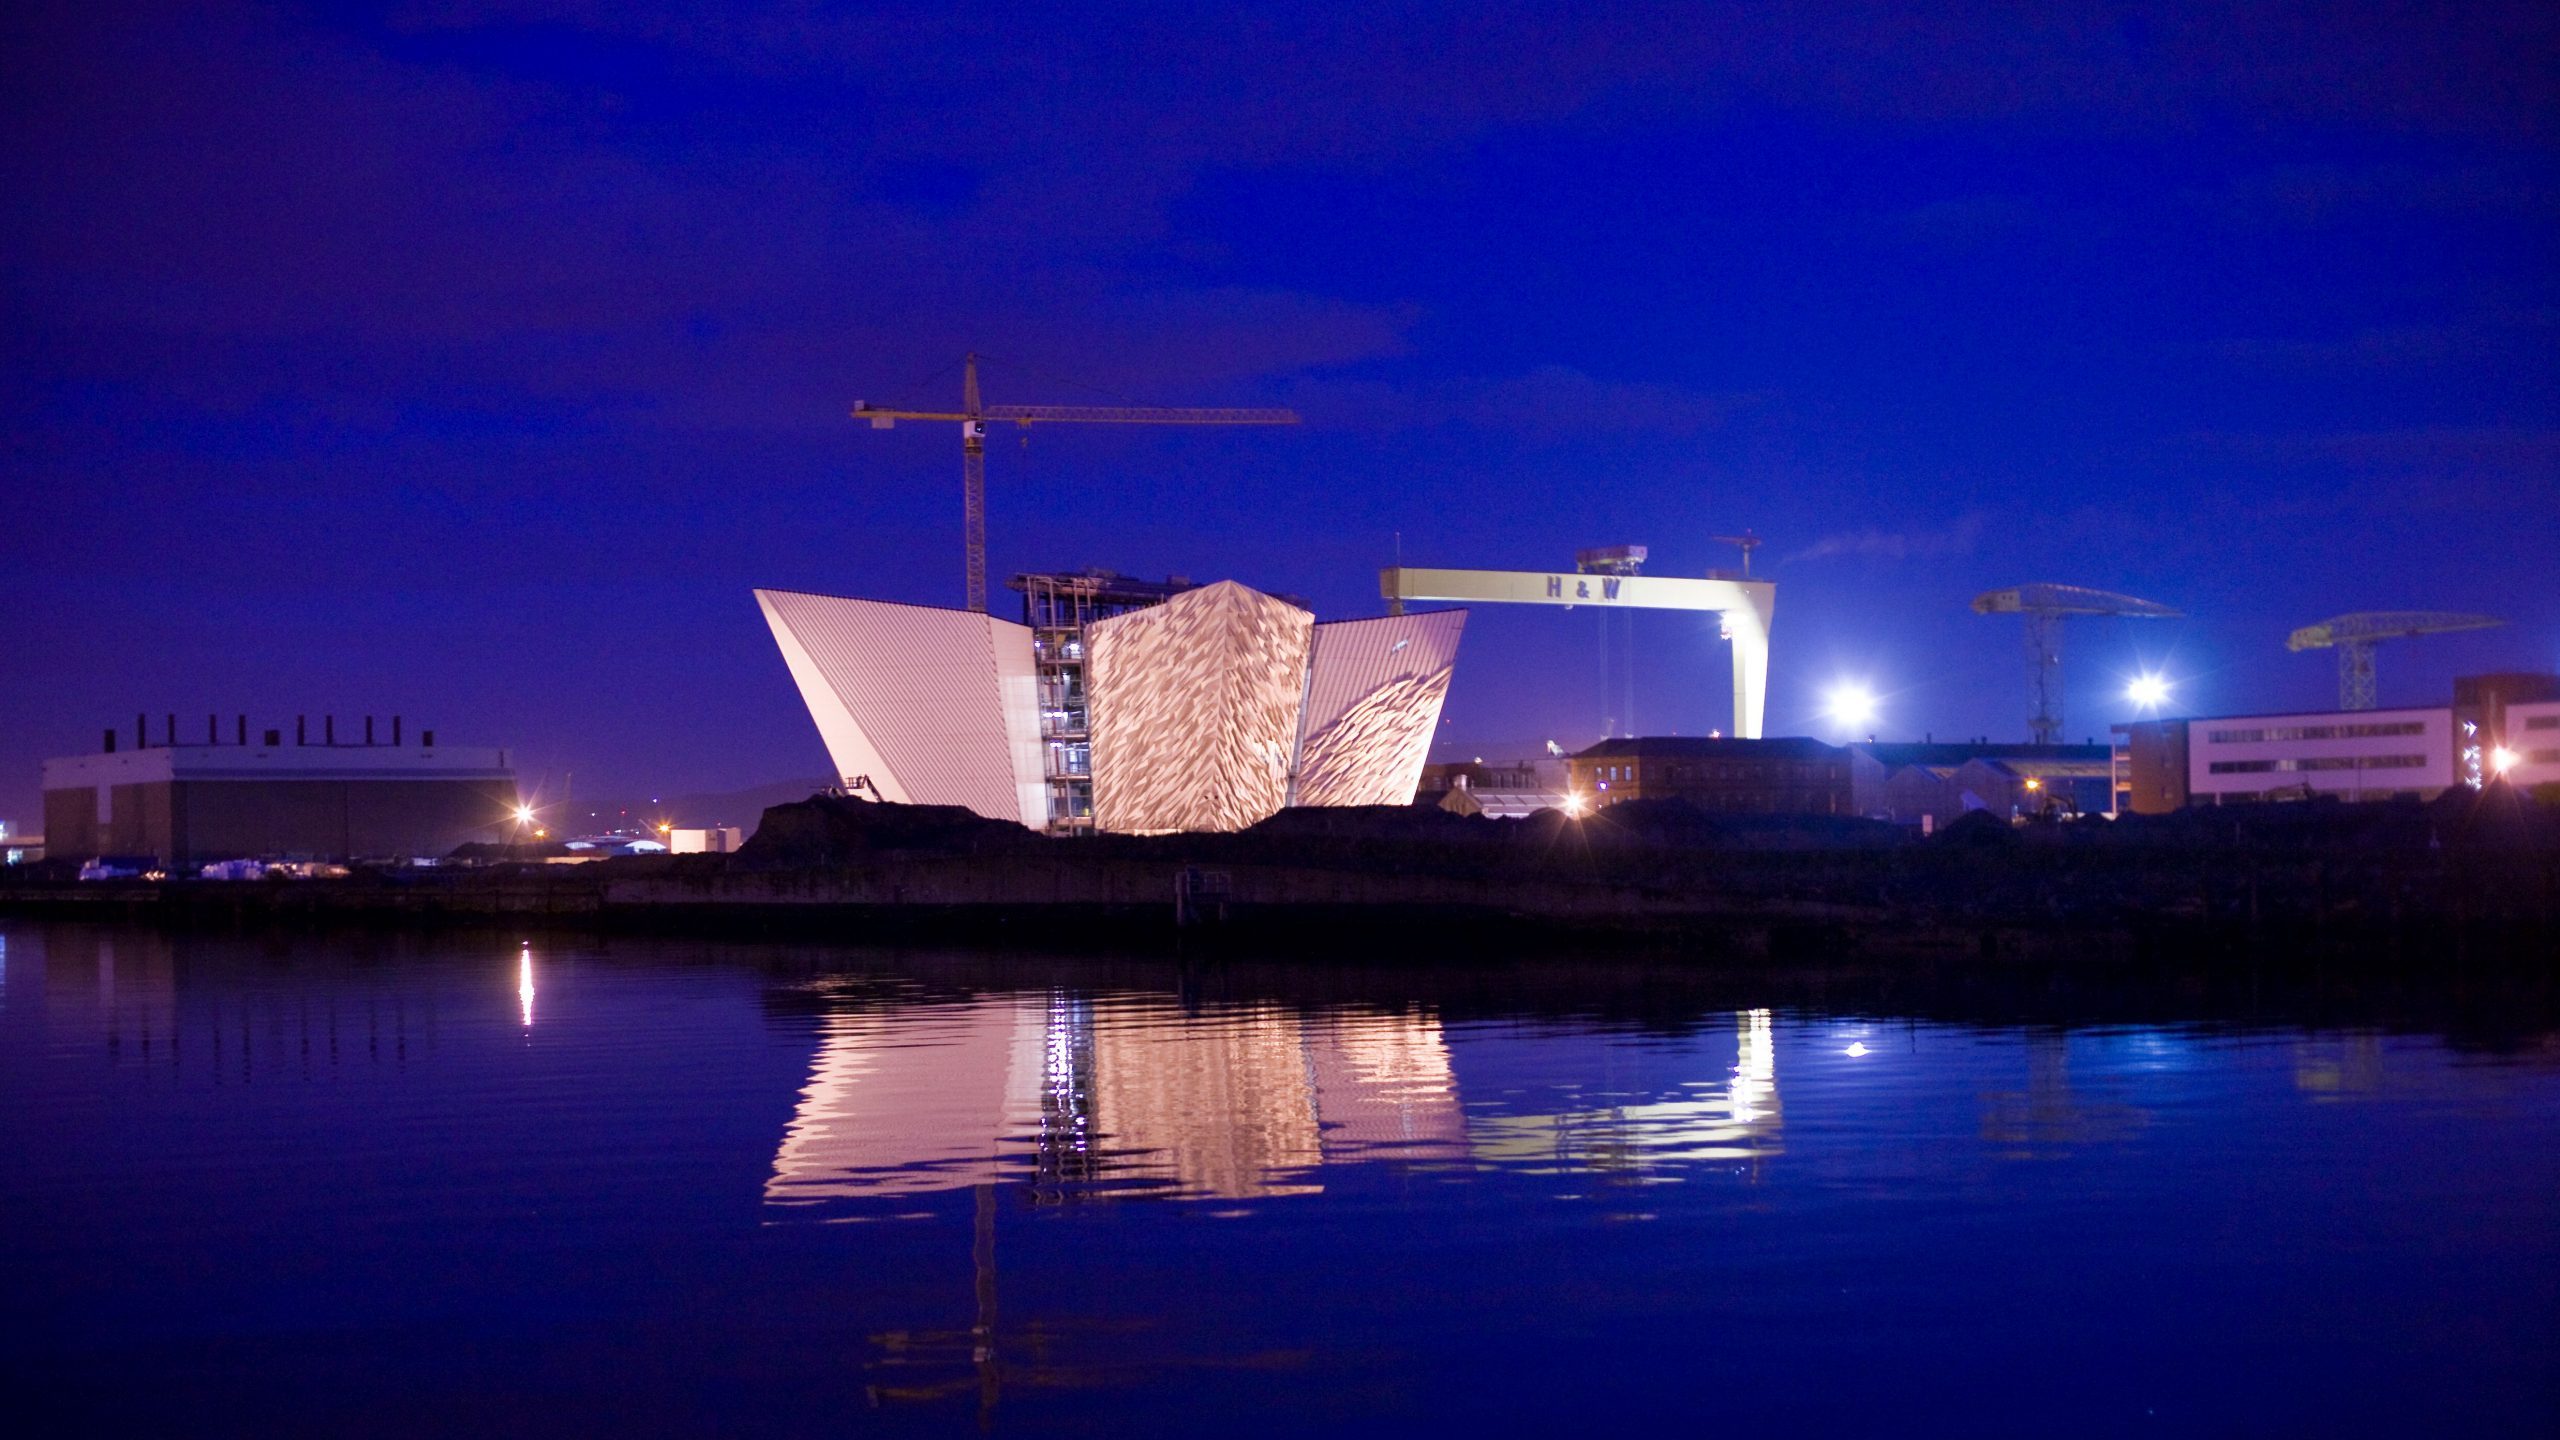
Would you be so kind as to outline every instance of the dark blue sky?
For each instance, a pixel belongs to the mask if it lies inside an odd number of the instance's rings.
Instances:
[[[93,6],[15,6],[2,24],[0,302],[8,306],[0,816],[34,821],[37,764],[147,712],[403,714],[451,739],[513,744],[530,779],[576,773],[581,794],[727,789],[827,768],[747,591],[760,584],[956,604],[960,589],[957,444],[947,427],[860,428],[851,400],[947,403],[963,350],[986,351],[993,400],[1293,404],[1302,430],[1042,431],[990,454],[992,564],[1228,577],[1310,598],[1327,617],[1369,614],[1396,535],[1414,563],[1543,569],[1594,543],[1644,542],[1669,573],[1731,563],[1709,536],[1753,527],[1780,587],[1770,731],[1819,733],[1823,690],[1855,676],[1887,695],[1886,734],[2024,733],[2018,626],[1965,609],[1978,590],[2041,579],[2127,590],[2188,609],[2187,622],[2082,624],[2070,637],[2070,730],[2102,736],[2125,673],[2165,664],[2195,712],[2331,704],[2329,660],[2282,650],[2288,629],[2345,610],[2422,607],[2496,612],[2514,626],[2385,651],[2384,702],[2439,702],[2456,671],[2560,667],[2560,22],[2549,5],[2108,7],[2033,20],[1994,6],[1620,7],[1597,19],[1483,0],[1241,16],[1193,6],[751,10],[435,6],[114,17]],[[1444,728],[1453,754],[1595,739],[1603,710],[1590,616],[1478,610]],[[1655,615],[1640,626],[1639,728],[1696,732],[1726,719],[1726,665],[1709,620]]]

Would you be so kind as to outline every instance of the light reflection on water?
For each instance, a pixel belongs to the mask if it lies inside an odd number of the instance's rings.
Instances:
[[[1092,1427],[1135,1406],[1152,1430],[1334,1428],[1354,1417],[1507,1429],[1609,1417],[1677,1419],[1710,1382],[1725,1413],[1821,1430],[1891,1406],[2001,1403],[2120,1429],[2166,1404],[2185,1430],[2507,1423],[2560,1394],[2540,1346],[2560,1276],[2560,1049],[2538,1026],[2466,1047],[2380,1023],[1966,1023],[1788,1002],[1778,980],[1705,983],[1656,969],[1522,976],[1084,961],[530,938],[260,942],[10,924],[0,979],[0,1155],[0,1321],[33,1339],[1,1362],[127,1424],[182,1422],[217,1399],[250,1431],[295,1393],[297,1428],[364,1424],[379,1386],[406,1387],[420,1433],[480,1425],[479,1386],[497,1384],[518,1422],[652,1431],[831,1428],[848,1413]],[[693,1413],[677,1379],[711,1366],[768,1377],[757,1398]]]
[[[1153,997],[1035,993],[829,1014],[801,1101],[778,1149],[765,1198],[783,1208],[872,1195],[909,1194],[1001,1181],[1107,1186],[1116,1192],[1227,1200],[1320,1192],[1319,1167],[1364,1160],[1464,1160],[1471,1148],[1440,1023],[1430,1015],[1342,1012],[1308,1015],[1270,1003],[1181,1011]]]

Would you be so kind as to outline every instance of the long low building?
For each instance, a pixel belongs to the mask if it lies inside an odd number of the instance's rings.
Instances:
[[[2329,796],[2350,801],[2433,798],[2461,780],[2456,716],[2451,706],[2347,712],[2307,712],[2147,721],[2119,727],[2115,768],[2119,811],[2159,813],[2189,805],[2212,805]]]
[[[1600,809],[1629,800],[1677,799],[1710,811],[1770,814],[1852,815],[1856,812],[1848,749],[1801,737],[1765,738],[1656,736],[1612,738],[1570,755],[1570,786],[1577,808]]]
[[[427,731],[414,744],[285,744],[280,731],[265,731],[260,743],[155,745],[48,760],[42,782],[48,855],[58,858],[129,856],[181,867],[240,858],[344,861],[444,856],[463,843],[503,840],[513,827],[519,794],[509,754],[500,748],[439,746]]]
[[[889,802],[954,805],[1035,828],[1144,833],[1239,830],[1287,806],[1403,805],[1413,800],[1451,678],[1466,612],[1450,610],[1321,623],[1301,607],[1230,581],[1173,590],[1160,600],[1081,624],[1018,624],[981,613],[779,590],[757,590],[757,601],[847,790]],[[1091,815],[1075,813],[1084,790],[1054,782],[1089,781]]]
[[[2517,672],[2458,677],[2448,706],[2157,719],[2113,726],[2115,809],[2120,813],[2162,813],[2186,806],[2324,797],[2356,801],[2434,798],[2457,784],[2478,787],[2500,780],[2527,789],[2560,782],[2560,674]]]

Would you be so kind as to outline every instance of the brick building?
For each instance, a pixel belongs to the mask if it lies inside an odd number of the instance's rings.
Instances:
[[[1571,791],[1594,810],[1629,799],[1680,799],[1703,810],[1741,813],[1855,815],[1849,750],[1808,738],[1643,737],[1606,740],[1569,757]]]

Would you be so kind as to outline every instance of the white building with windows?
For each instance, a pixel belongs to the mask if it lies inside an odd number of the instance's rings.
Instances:
[[[2456,728],[2452,707],[2202,718],[2184,722],[2188,738],[2188,804],[2219,804],[2319,794],[2350,800],[2430,799],[2458,782]]]
[[[2560,700],[2509,705],[2505,708],[2501,752],[2496,758],[2504,761],[2503,778],[2517,786],[2528,789],[2543,784],[2560,783]]]

